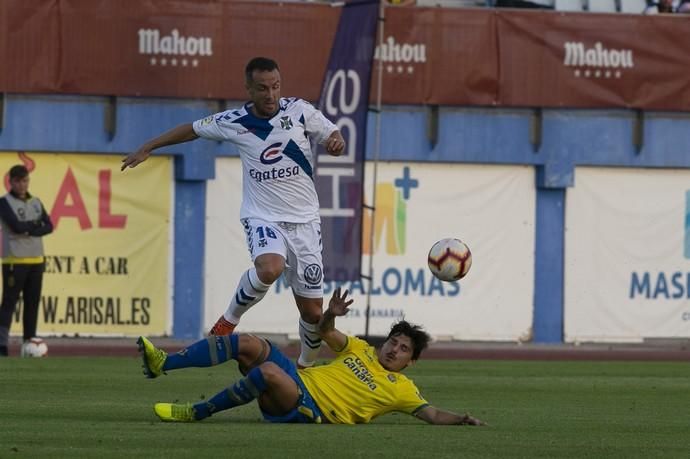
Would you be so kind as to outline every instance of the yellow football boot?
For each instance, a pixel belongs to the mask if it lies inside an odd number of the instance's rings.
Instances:
[[[145,337],[142,336],[137,339],[138,349],[141,354],[143,362],[144,374],[149,378],[155,378],[163,374],[163,366],[167,358],[168,354],[164,351],[157,348]]]
[[[191,404],[156,403],[154,406],[154,412],[163,422],[191,422],[195,421],[193,408]]]

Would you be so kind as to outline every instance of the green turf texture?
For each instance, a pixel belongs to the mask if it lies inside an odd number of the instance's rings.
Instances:
[[[429,426],[407,415],[393,414],[382,417],[370,425],[348,426],[326,425],[279,425],[264,423],[255,404],[221,413],[201,422],[190,424],[160,423],[151,408],[158,401],[197,401],[212,395],[232,383],[239,374],[232,363],[210,368],[177,370],[152,381],[143,377],[139,358],[48,358],[42,359],[1,358],[0,363],[0,458],[161,458],[165,457],[306,458],[374,458],[545,457],[637,458],[641,457],[690,458],[690,367],[687,363],[483,361],[423,361],[406,371],[433,405],[459,412],[468,411],[491,425],[487,427]]]

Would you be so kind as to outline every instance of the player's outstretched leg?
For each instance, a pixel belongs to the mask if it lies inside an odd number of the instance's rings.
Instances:
[[[169,370],[192,367],[210,367],[231,360],[238,360],[239,348],[239,335],[234,334],[227,336],[211,336],[200,340],[174,354],[168,354],[164,351],[155,347],[148,339],[142,336],[137,341],[143,362],[144,374],[149,378],[155,378]]]
[[[206,401],[199,402],[193,405],[189,404],[159,403],[154,405],[154,412],[162,421],[171,422],[188,422],[201,420],[215,413],[249,403],[255,399],[268,388],[262,369],[274,372],[278,367],[269,361],[250,370],[245,378],[240,379],[236,383],[220,392]]]
[[[239,282],[234,296],[224,314],[220,317],[212,328],[209,334],[219,336],[232,334],[242,315],[250,308],[261,300],[266,294],[270,287],[270,284],[266,284],[259,279],[255,268],[251,268],[242,275]]]

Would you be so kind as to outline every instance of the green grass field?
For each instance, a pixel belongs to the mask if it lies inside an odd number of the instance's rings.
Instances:
[[[261,422],[255,403],[194,424],[166,424],[158,421],[151,408],[155,401],[195,401],[213,395],[239,376],[231,363],[208,369],[185,369],[151,381],[144,378],[137,358],[72,358],[22,359],[0,359],[0,458],[40,457],[91,458],[218,457],[258,458],[273,457],[335,458],[376,457],[427,457],[432,458],[483,457],[622,457],[690,457],[690,365],[682,363],[484,361],[421,361],[408,371],[431,404],[460,412],[467,410],[491,424],[487,427],[429,426],[406,415],[388,415],[371,424],[355,426],[319,425],[274,425]]]

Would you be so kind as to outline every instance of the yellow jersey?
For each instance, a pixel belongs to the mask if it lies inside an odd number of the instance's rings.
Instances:
[[[307,389],[327,420],[332,423],[345,424],[367,423],[373,418],[392,411],[397,411],[412,414],[429,404],[420,394],[413,381],[400,373],[388,371],[379,363],[375,348],[363,340],[350,336],[345,346],[330,364],[298,370],[299,375]]]

